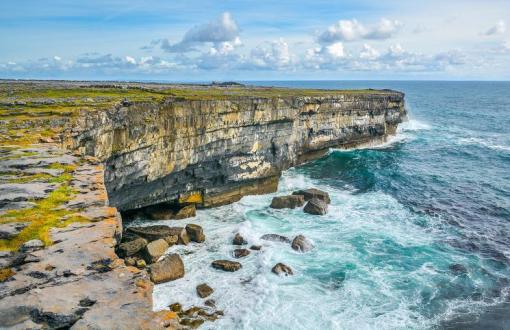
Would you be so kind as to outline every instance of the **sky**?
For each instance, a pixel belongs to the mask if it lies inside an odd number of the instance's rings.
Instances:
[[[510,0],[336,0],[255,0],[123,0],[19,0],[0,2],[0,78],[135,80],[173,81],[283,80],[510,80]]]

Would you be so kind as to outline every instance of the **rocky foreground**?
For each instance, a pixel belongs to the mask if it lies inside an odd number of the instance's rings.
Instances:
[[[186,267],[178,254],[167,254],[169,247],[176,244],[201,243],[207,238],[199,224],[176,227],[156,226],[123,228],[123,219],[181,219],[195,216],[196,209],[234,202],[245,195],[274,192],[282,170],[322,155],[331,147],[350,147],[383,141],[405,117],[402,93],[390,91],[316,91],[226,86],[170,85],[121,83],[115,84],[75,82],[26,82],[0,81],[0,328],[25,329],[148,329],[197,327],[204,322],[217,320],[223,313],[208,296],[215,290],[206,283],[197,286],[197,294],[204,299],[204,306],[184,309],[177,303],[162,311],[152,312],[152,285],[183,278]],[[287,196],[276,196],[270,206],[274,208],[303,208],[304,212],[319,216],[328,212],[329,196],[323,192],[310,188]],[[231,243],[236,246],[231,259],[215,260],[210,268],[233,273],[242,267],[242,258],[261,249],[237,234]],[[283,242],[301,254],[314,248],[313,243],[300,234],[292,239],[275,234],[266,234],[261,239]],[[278,263],[271,270],[277,275],[290,276],[295,273],[289,265]]]

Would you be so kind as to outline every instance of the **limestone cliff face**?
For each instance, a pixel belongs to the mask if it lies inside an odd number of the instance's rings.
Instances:
[[[275,192],[281,171],[310,159],[319,158],[330,148],[352,147],[384,141],[387,136],[395,133],[397,125],[405,119],[404,94],[391,91],[366,91],[362,93],[348,92],[317,96],[252,97],[246,96],[237,96],[226,99],[193,100],[175,97],[166,97],[163,101],[145,102],[125,102],[106,111],[84,111],[71,128],[67,130],[64,141],[68,148],[75,149],[97,157],[105,163],[105,180],[111,204],[122,210],[134,209],[163,202],[180,203],[196,203],[200,206],[207,207],[233,202],[248,194]]]

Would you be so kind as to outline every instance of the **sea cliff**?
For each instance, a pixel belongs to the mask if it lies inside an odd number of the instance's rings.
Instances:
[[[238,201],[243,195],[269,193],[276,190],[281,171],[322,156],[331,148],[348,148],[380,143],[396,131],[397,125],[405,119],[404,95],[398,92],[369,90],[353,91],[285,89],[237,86],[177,85],[124,83],[1,81],[0,86],[0,298],[0,328],[166,328],[179,327],[176,313],[169,311],[151,312],[152,284],[146,271],[126,264],[115,252],[121,239],[123,222],[118,210],[129,216],[143,209],[163,204],[179,210],[185,207],[211,207]]]

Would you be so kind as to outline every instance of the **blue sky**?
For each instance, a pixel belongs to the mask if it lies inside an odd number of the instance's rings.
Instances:
[[[145,0],[131,1],[109,0],[70,1],[56,0],[20,0],[0,2],[0,78],[115,79],[165,80],[174,81],[325,79],[401,79],[510,80],[510,1],[506,0],[440,0],[417,1],[388,0],[368,1],[284,0],[276,1],[216,0],[194,1]]]

